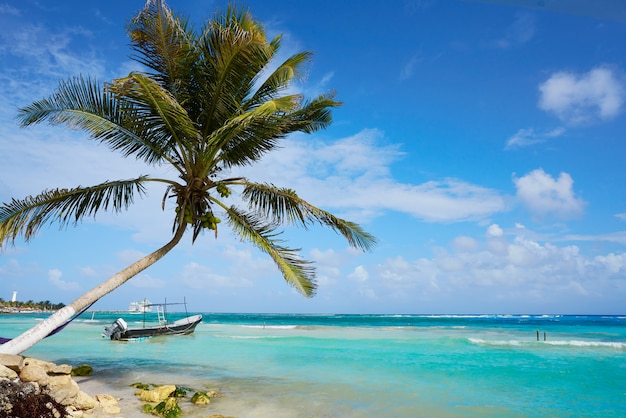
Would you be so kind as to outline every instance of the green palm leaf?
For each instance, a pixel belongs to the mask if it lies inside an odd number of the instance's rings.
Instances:
[[[131,45],[136,54],[134,58],[140,63],[153,70],[153,78],[171,90],[181,89],[182,93],[185,87],[180,84],[181,80],[188,78],[194,63],[197,59],[197,53],[194,43],[195,35],[188,27],[188,22],[180,16],[175,17],[172,12],[160,1],[148,1],[143,9],[129,24],[127,29],[131,39]]]
[[[100,210],[111,210],[119,212],[127,208],[133,203],[135,194],[141,195],[145,193],[144,183],[150,179],[143,176],[136,179],[107,182],[91,187],[79,187],[71,189],[56,189],[43,192],[36,196],[30,196],[20,200],[13,199],[10,203],[0,205],[0,247],[8,242],[14,243],[15,239],[22,235],[27,242],[43,226],[49,223],[58,222],[61,228],[71,224],[76,224],[85,217],[91,216],[95,217]]]
[[[264,82],[250,99],[246,101],[246,108],[262,103],[267,100],[272,100],[280,93],[289,87],[293,81],[302,77],[302,66],[310,61],[312,54],[306,51],[294,55],[281,64]]]
[[[123,100],[128,116],[125,122],[127,126],[132,126],[134,131],[138,131],[152,143],[158,144],[159,148],[167,152],[169,162],[176,166],[182,172],[181,164],[189,164],[190,159],[189,154],[193,153],[198,141],[199,133],[196,129],[195,125],[179,102],[165,89],[153,80],[146,76],[138,73],[131,73],[128,77],[118,79],[108,85],[107,89]]]
[[[287,283],[294,287],[302,294],[308,297],[312,297],[315,293],[316,286],[315,277],[315,269],[311,266],[311,262],[299,258],[298,253],[299,249],[293,249],[280,245],[283,241],[275,238],[279,235],[275,231],[275,226],[262,223],[259,218],[251,214],[243,212],[234,207],[225,208],[228,217],[229,223],[235,233],[237,233],[241,238],[254,244],[262,251],[269,255],[282,273]]]
[[[105,89],[94,80],[75,77],[65,81],[61,82],[56,92],[48,98],[40,100],[22,108],[18,112],[18,121],[23,126],[45,122],[55,125],[63,124],[75,129],[80,129],[89,133],[91,137],[106,143],[114,150],[120,150],[124,156],[134,155],[150,164],[156,163],[167,157],[169,151],[166,147],[169,142],[159,137],[156,132],[151,131],[148,124],[137,122],[137,116],[129,105],[124,105],[115,94]]]
[[[261,213],[271,218],[273,223],[279,224],[288,223],[294,223],[306,228],[312,221],[325,225],[342,234],[347,240],[351,246],[365,250],[372,250],[377,240],[371,235],[363,230],[359,225],[342,219],[314,206],[302,199],[291,189],[274,187],[275,185],[246,182],[244,190],[241,197],[248,202],[251,209],[256,213]]]
[[[245,99],[250,96],[254,86],[263,69],[268,65],[276,51],[275,45],[267,42],[263,27],[251,17],[247,10],[229,6],[226,13],[210,22],[200,36],[198,44],[202,53],[203,63],[200,69],[199,85],[203,93],[203,110],[199,117],[204,126],[203,131],[204,136],[218,128],[234,115],[246,110],[242,105]]]

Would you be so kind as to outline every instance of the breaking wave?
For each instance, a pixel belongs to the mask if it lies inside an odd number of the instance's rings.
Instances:
[[[584,348],[610,348],[620,350],[626,350],[626,343],[620,342],[591,341],[573,340],[534,341],[512,340],[486,340],[478,338],[468,338],[468,341],[474,344],[490,346],[522,346],[542,344],[546,345],[559,346],[581,347]]]

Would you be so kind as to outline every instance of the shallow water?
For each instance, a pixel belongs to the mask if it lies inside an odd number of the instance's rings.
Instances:
[[[197,417],[218,414],[246,417],[500,417],[617,417],[626,415],[626,318],[586,316],[516,316],[296,315],[206,314],[193,335],[155,338],[137,342],[117,342],[100,338],[101,330],[122,315],[131,326],[141,322],[142,316],[103,312],[88,312],[68,326],[65,330],[30,349],[26,354],[59,363],[77,364],[88,363],[96,369],[92,381],[104,384],[124,398],[124,417],[143,416],[129,386],[133,382],[172,384],[198,389],[218,389],[225,395],[206,407],[195,407],[188,403],[181,404],[186,416]],[[0,336],[11,337],[31,326],[46,315],[0,315]]]

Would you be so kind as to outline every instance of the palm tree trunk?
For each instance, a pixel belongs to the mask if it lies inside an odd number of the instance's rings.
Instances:
[[[92,304],[159,260],[173,248],[178,244],[184,234],[186,225],[179,226],[172,240],[159,249],[144,257],[134,263],[111,277],[91,290],[85,293],[68,305],[57,311],[51,316],[12,340],[0,346],[0,354],[20,354],[40,341],[61,325],[65,323],[74,315],[86,307]]]

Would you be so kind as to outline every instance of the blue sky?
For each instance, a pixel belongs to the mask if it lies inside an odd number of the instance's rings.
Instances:
[[[319,289],[314,299],[303,298],[288,286],[267,256],[221,229],[218,240],[208,233],[191,246],[190,237],[164,259],[97,303],[94,309],[126,309],[130,301],[146,297],[154,301],[187,299],[190,310],[223,312],[448,313],[564,313],[625,314],[626,291],[626,112],[626,5],[620,1],[436,1],[249,1],[245,4],[265,24],[268,35],[283,34],[282,58],[303,50],[314,51],[314,59],[298,89],[309,97],[333,90],[344,105],[334,112],[334,123],[324,132],[287,138],[282,149],[243,173],[251,178],[296,189],[303,198],[342,217],[359,222],[380,241],[373,253],[360,253],[349,248],[341,237],[326,229],[286,230],[284,237],[317,265]],[[37,126],[21,130],[15,122],[16,109],[49,94],[63,78],[86,73],[106,82],[140,68],[131,60],[124,25],[143,5],[143,1],[62,1],[0,0],[0,201],[5,202],[56,187],[71,187],[146,174],[173,174],[124,158],[64,127]],[[31,243],[18,242],[0,254],[0,296],[8,300],[15,289],[19,300],[68,302],[169,240],[173,208],[159,209],[164,190],[155,189],[128,212],[116,216],[104,214],[67,230],[46,227]],[[225,2],[169,0],[168,5],[198,26]]]

